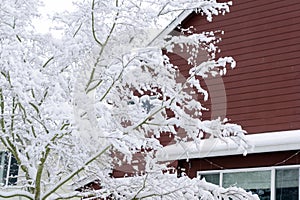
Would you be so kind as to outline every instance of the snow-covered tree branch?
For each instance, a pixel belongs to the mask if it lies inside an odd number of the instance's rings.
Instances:
[[[36,32],[32,21],[39,16],[38,8],[42,4],[35,0],[2,0],[0,8],[0,138],[2,150],[10,153],[16,160],[19,166],[19,174],[16,186],[5,186],[0,188],[0,197],[6,198],[19,197],[38,200],[45,199],[67,199],[73,197],[113,197],[127,199],[155,199],[159,198],[176,199],[257,199],[257,197],[237,188],[224,189],[206,182],[186,177],[178,178],[162,171],[167,170],[166,165],[156,162],[155,151],[163,148],[158,139],[162,132],[169,132],[179,141],[176,128],[181,128],[186,134],[186,139],[201,140],[198,136],[200,132],[207,132],[221,139],[230,136],[238,137],[236,146],[246,150],[250,146],[243,138],[244,132],[241,127],[223,120],[201,121],[201,114],[204,109],[199,101],[193,99],[191,90],[203,94],[206,100],[208,93],[201,86],[198,77],[206,78],[208,74],[225,74],[227,68],[233,68],[236,62],[230,57],[216,59],[218,37],[211,33],[181,35],[158,39],[151,46],[149,43],[161,28],[162,21],[169,20],[183,10],[192,9],[197,13],[206,15],[208,21],[212,20],[213,15],[224,14],[229,11],[230,3],[218,3],[214,0],[180,0],[176,1],[166,0],[157,1],[153,0],[77,0],[74,4],[76,8],[73,12],[60,13],[55,16],[55,29],[63,32],[62,36],[58,38]],[[109,176],[115,163],[131,162],[134,154],[146,150],[144,175],[125,179],[114,179]],[[164,51],[175,53],[178,46],[188,54],[187,60],[191,66],[189,76],[183,82],[176,81],[180,74],[178,67],[173,65]],[[95,191],[75,191],[87,180],[100,180],[102,189]],[[197,52],[204,50],[208,53],[207,61],[197,63]],[[114,152],[120,152],[124,159],[114,156]]]

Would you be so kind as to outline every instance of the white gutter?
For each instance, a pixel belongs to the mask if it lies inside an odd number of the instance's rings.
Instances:
[[[196,143],[192,141],[190,142],[184,142],[163,147],[162,150],[158,151],[156,155],[159,162],[160,161],[166,161],[186,159],[199,158],[234,155],[243,154],[243,151],[238,149],[237,144],[230,140],[226,143],[216,138],[215,138],[201,140],[196,146]],[[295,150],[300,150],[300,130],[294,130],[290,131],[286,131],[274,132],[255,134],[246,135],[245,137],[247,141],[254,145],[254,148],[249,150],[247,154],[270,152],[282,151]]]

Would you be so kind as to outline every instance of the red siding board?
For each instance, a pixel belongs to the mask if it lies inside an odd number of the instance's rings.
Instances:
[[[299,106],[299,99],[292,101],[284,101],[273,103],[258,105],[255,104],[255,100],[253,103],[249,104],[244,104],[244,106],[243,107],[241,103],[240,105],[242,106],[236,108],[233,106],[231,107],[232,104],[228,103],[227,108],[227,112],[229,115],[233,115],[243,113],[258,113],[264,111],[280,110],[281,109],[283,110],[289,108],[294,108],[298,106]],[[215,110],[221,110],[225,107],[221,104],[218,104],[213,106],[217,109]],[[294,117],[298,117],[300,116],[296,116]]]
[[[289,116],[300,115],[300,106],[297,107],[287,108],[283,113],[282,110],[276,109],[268,111],[269,112],[262,111],[251,113],[245,113],[237,114],[233,117],[235,117],[235,120],[244,121],[250,119],[272,119],[275,117],[282,117]]]
[[[277,55],[282,55],[283,53],[298,52],[300,51],[300,45],[298,44],[295,44],[291,45],[279,48],[274,47],[276,48],[265,50],[260,50],[252,52],[250,50],[249,53],[245,52],[243,54],[239,54],[239,51],[231,51],[231,55],[237,60],[245,60],[250,59],[255,61],[257,59],[264,59],[265,57]]]
[[[270,64],[266,64],[258,65],[255,67],[255,71],[253,71],[253,66],[247,67],[249,66],[243,66],[243,68],[239,67],[233,70],[231,70],[227,73],[230,75],[230,79],[226,79],[226,75],[223,79],[229,82],[233,82],[238,81],[240,80],[240,76],[246,77],[253,78],[253,77],[258,78],[274,76],[282,74],[293,73],[299,73],[300,71],[300,66],[299,68],[300,63],[300,59],[294,59],[294,62],[293,60],[281,61]]]
[[[246,13],[250,15],[255,15],[255,14],[267,11],[272,11],[272,10],[297,4],[300,1],[296,0],[292,0],[286,1],[285,2],[281,0],[265,1],[260,1],[254,0],[246,2],[245,0],[241,1],[234,1],[236,0],[233,1],[233,5],[231,8],[231,16],[228,17],[228,19],[232,19],[234,15],[234,17],[240,16],[243,17]],[[235,12],[235,10],[238,10],[238,12]]]
[[[248,134],[254,134],[258,133],[273,132],[278,131],[293,130],[300,129],[300,125],[299,121],[295,122],[278,123],[270,125],[262,124],[264,125],[257,124],[254,126],[250,126],[246,127],[246,132],[247,130]],[[245,127],[242,123],[241,125],[244,127]]]
[[[241,100],[257,98],[266,97],[277,96],[281,96],[283,100],[284,99],[289,99],[283,95],[287,94],[289,94],[293,91],[297,93],[299,90],[299,84],[295,83],[292,79],[285,81],[278,82],[262,83],[260,86],[259,84],[255,85],[254,86],[255,82],[253,82],[253,85],[246,85],[243,87],[238,87],[230,89],[226,89],[226,93],[228,97],[227,99],[232,102]],[[212,98],[217,98],[218,93],[214,91],[214,97]],[[220,92],[219,97],[223,94],[221,93]]]
[[[218,107],[220,105],[224,105],[224,103],[229,103],[228,104],[230,105],[230,109],[243,108],[246,106],[244,105],[251,106],[256,106],[269,104],[278,103],[285,104],[289,104],[290,101],[295,101],[295,102],[299,101],[300,95],[299,93],[291,93],[287,94],[284,94],[285,98],[281,97],[284,95],[266,96],[268,97],[258,98],[252,99],[254,98],[243,100],[237,99],[233,99],[227,98],[227,101],[225,102],[223,98],[214,99],[214,106]],[[205,102],[204,105],[209,107],[212,104],[209,102]],[[253,111],[256,112],[256,110]]]
[[[257,126],[257,124],[272,125],[276,125],[278,123],[283,123],[298,122],[300,119],[299,115],[297,116],[293,116],[288,115],[284,116],[274,117],[268,118],[254,119],[248,120],[250,119],[244,120],[237,119],[239,123],[240,124],[244,126]],[[233,122],[235,121],[233,120],[232,120]]]
[[[222,79],[227,82],[241,81],[241,76],[245,78],[245,77],[249,77],[249,78],[253,77],[258,78],[263,77],[267,77],[275,75],[290,73],[299,72],[300,70],[300,61],[299,57],[294,59],[277,61],[270,63],[263,63],[255,65],[242,65],[232,70],[231,69],[227,71],[227,75],[223,76]],[[214,79],[214,77],[209,77],[204,80],[209,80]],[[240,63],[239,61],[238,66]],[[227,77],[230,76],[230,78]]]
[[[295,72],[286,71],[288,70],[285,71],[281,68],[277,70],[277,72],[281,70],[282,74],[276,74],[276,71],[272,72],[271,69],[269,73],[269,71],[263,71],[260,73],[249,73],[244,75],[244,79],[242,80],[238,79],[242,76],[234,76],[233,79],[229,79],[225,77],[224,76],[223,81],[225,84],[226,88],[228,91],[233,90],[235,90],[239,88],[260,86],[264,84],[270,88],[278,88],[295,85],[296,86],[300,86],[300,79],[297,78],[300,77],[300,66],[299,68],[295,68]],[[209,81],[210,86],[210,90],[213,91],[219,90],[217,89],[221,87],[218,87],[219,83],[217,82]],[[258,91],[260,89],[258,88],[253,88],[254,91]],[[250,92],[252,88],[250,88],[249,92]]]
[[[287,52],[283,54],[276,55],[266,56],[262,59],[259,59],[253,60],[251,57],[247,59],[247,58],[243,60],[239,60],[235,57],[234,57],[237,62],[238,60],[238,67],[253,66],[258,66],[264,64],[270,64],[271,66],[274,64],[275,64],[280,61],[290,61],[290,66],[291,65],[294,63],[290,60],[294,60],[295,59],[299,60],[299,52],[295,52]],[[258,69],[259,71],[259,67],[257,67]],[[225,53],[224,51],[223,54]]]
[[[250,54],[255,55],[255,53],[261,54],[259,55],[261,56],[265,56],[277,54],[284,52],[299,51],[300,49],[300,38],[295,38],[284,41],[274,42],[262,44],[257,44],[250,47],[244,48],[230,49],[230,50],[235,57],[240,56],[245,56],[245,54]]]
[[[224,44],[235,44],[244,42],[248,41],[252,41],[252,45],[256,45],[262,42],[260,41],[265,41],[269,38],[274,37],[278,37],[277,33],[276,32],[281,34],[282,35],[287,35],[287,38],[291,32],[294,32],[294,34],[300,30],[300,23],[292,25],[290,26],[275,27],[277,28],[270,27],[269,29],[250,33],[246,31],[248,30],[243,29],[239,30],[240,35],[232,36],[231,35],[232,32],[226,31],[225,30],[226,37],[223,37],[223,42],[224,46],[227,46]],[[223,47],[221,44],[220,47]],[[226,50],[227,47],[224,47]]]
[[[233,50],[234,49],[239,49],[247,47],[250,47],[254,45],[258,45],[269,44],[275,42],[283,42],[283,43],[290,40],[291,39],[297,40],[297,38],[299,42],[299,37],[297,34],[296,36],[294,32],[287,31],[289,32],[284,32],[280,34],[272,35],[267,36],[269,37],[264,37],[254,38],[252,39],[250,38],[242,41],[230,43],[229,39],[227,37],[226,40],[226,47],[224,48]]]
[[[212,23],[210,28],[213,30],[219,30],[220,28],[226,32],[227,31],[225,30],[230,31],[231,36],[227,36],[230,38],[231,37],[241,35],[236,31],[242,31],[246,32],[253,33],[260,31],[264,31],[271,27],[273,28],[277,28],[290,26],[295,24],[299,24],[299,21],[297,21],[296,17],[298,17],[297,13],[288,11],[284,13],[277,14],[272,11],[271,10],[270,15],[264,16],[257,15],[258,18],[251,19],[248,18],[246,19],[244,14],[242,17],[236,17],[230,20],[223,21],[217,22]],[[201,30],[202,26],[200,25],[194,25],[195,28]],[[293,6],[293,10],[297,10],[297,7]],[[283,7],[281,9],[286,11],[287,8]]]
[[[184,27],[190,27],[188,26],[199,27],[201,30],[204,24],[205,28],[214,29],[226,28],[228,25],[234,28],[227,27],[231,29],[237,28],[248,27],[247,25],[266,22],[262,20],[274,20],[273,18],[277,16],[285,15],[292,16],[297,16],[293,13],[298,11],[299,6],[300,2],[297,0],[292,0],[290,1],[280,1],[274,2],[258,1],[253,1],[253,7],[249,6],[249,4],[241,4],[236,0],[231,8],[231,12],[225,15],[215,16],[213,19],[213,23],[206,22],[204,18],[200,16],[193,16],[189,21],[184,24]],[[260,2],[264,4],[259,5]],[[249,22],[246,24],[243,22]]]

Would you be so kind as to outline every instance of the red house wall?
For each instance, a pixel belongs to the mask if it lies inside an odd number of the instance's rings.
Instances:
[[[218,45],[222,52],[217,56],[232,56],[237,62],[237,67],[233,70],[229,70],[222,79],[224,83],[227,101],[222,98],[217,95],[213,95],[214,107],[215,111],[224,109],[224,103],[227,103],[226,116],[234,123],[240,124],[249,134],[276,131],[291,130],[300,129],[300,39],[299,35],[300,27],[300,0],[294,0],[287,1],[275,0],[262,1],[256,0],[234,0],[231,8],[231,12],[224,15],[215,16],[212,23],[208,23],[202,15],[192,15],[182,23],[183,28],[193,26],[197,32],[224,30],[224,35],[221,35],[222,40]],[[220,87],[212,80],[209,89],[209,93],[217,94]],[[183,73],[187,68],[186,63],[178,58],[177,59],[173,56],[175,64],[177,61]],[[211,112],[203,112],[203,119],[211,119]],[[211,108],[211,99],[205,103],[208,108]]]
[[[229,14],[214,17],[213,22],[209,24],[202,16],[191,14],[181,25],[186,28],[193,25],[197,32],[224,30],[224,34],[219,45],[221,52],[218,56],[232,56],[237,62],[237,67],[233,70],[229,70],[223,79],[226,95],[226,102],[221,98],[222,92],[219,85],[212,80],[213,84],[208,87],[204,85],[209,91],[215,95],[204,104],[210,109],[214,106],[216,110],[225,110],[227,117],[234,123],[240,124],[249,134],[300,129],[300,23],[300,0],[294,0],[287,1],[275,0],[262,1],[256,0],[233,0],[233,5]],[[189,177],[195,177],[197,171],[204,170],[227,169],[250,167],[257,167],[300,164],[299,149],[294,151],[262,153],[258,154],[250,154],[245,157],[241,155],[198,159],[182,160],[178,161],[178,170],[182,169]],[[179,63],[183,72],[187,70],[187,64],[175,56],[173,56],[175,62]],[[203,112],[203,119],[211,119],[211,112]],[[218,97],[218,90],[221,91]]]

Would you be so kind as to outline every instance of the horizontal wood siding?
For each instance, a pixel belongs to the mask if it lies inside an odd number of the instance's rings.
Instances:
[[[224,109],[224,102],[226,105],[226,116],[234,123],[240,124],[249,133],[256,133],[300,129],[300,16],[300,0],[294,0],[287,1],[277,0],[271,0],[267,1],[253,0],[249,1],[241,0],[233,0],[233,5],[229,14],[214,17],[212,23],[208,23],[201,15],[192,15],[182,23],[183,27],[188,27],[193,26],[198,32],[224,30],[224,35],[221,35],[222,41],[218,44],[222,52],[217,56],[231,56],[237,61],[237,65],[236,69],[228,71],[226,76],[222,77],[225,87],[227,100],[225,102],[217,82],[215,86],[213,80],[208,81],[203,81],[203,87],[208,89],[209,93],[213,93],[213,102],[211,98],[205,103],[206,107],[210,109],[213,107],[215,111]],[[173,56],[173,62],[180,66],[183,74],[188,73],[187,64],[181,59]],[[211,113],[206,111],[203,115],[203,119],[211,119]]]

